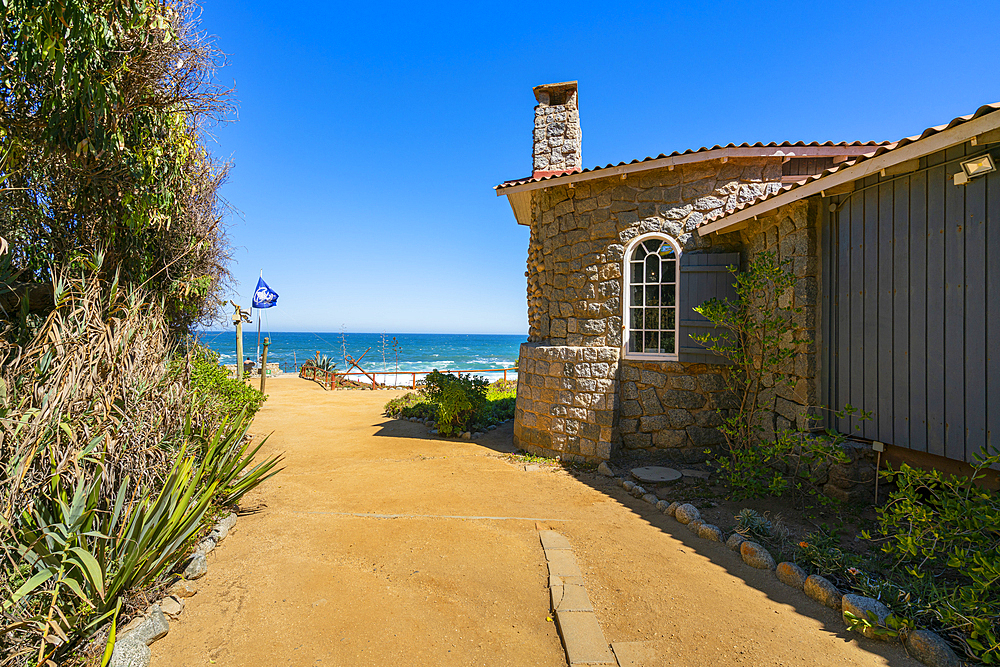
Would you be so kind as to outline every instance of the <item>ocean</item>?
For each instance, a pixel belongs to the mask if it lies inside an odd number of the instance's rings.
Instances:
[[[526,341],[525,335],[453,334],[348,333],[271,332],[267,361],[280,363],[282,371],[295,373],[301,364],[319,353],[336,361],[338,371],[342,372],[348,368],[344,361],[343,348],[356,359],[365,354],[359,365],[366,371],[378,373],[378,381],[393,384],[410,384],[412,372],[418,372],[417,378],[432,370],[466,370],[511,369],[518,357],[520,344]],[[236,364],[236,337],[233,328],[226,331],[207,331],[199,333],[202,344],[219,353],[221,364]],[[257,331],[245,331],[243,335],[244,356],[252,360],[256,357]],[[478,373],[492,380],[504,377],[502,372]],[[399,377],[397,383],[392,376],[398,371],[407,375]],[[516,379],[516,373],[507,373],[509,379]],[[393,349],[393,338],[398,345]],[[351,377],[357,381],[364,377]],[[266,334],[261,333],[261,342]]]

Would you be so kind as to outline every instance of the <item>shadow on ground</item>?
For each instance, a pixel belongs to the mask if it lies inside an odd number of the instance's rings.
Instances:
[[[662,513],[652,505],[629,494],[612,479],[605,477],[586,467],[570,466],[555,469],[564,471],[583,484],[629,510],[648,524],[680,543],[680,549],[701,556],[747,586],[761,592],[775,603],[786,605],[800,615],[814,619],[820,625],[816,631],[826,631],[844,643],[853,643],[862,650],[879,657],[892,667],[917,667],[921,664],[908,656],[900,645],[868,639],[847,630],[840,614],[810,599],[801,591],[782,584],[771,571],[754,569],[743,562],[739,554],[728,549],[725,545],[701,539],[673,518]],[[427,426],[402,420],[388,419],[378,424],[377,436],[455,443],[455,439],[430,434]],[[508,423],[468,444],[498,453],[516,453],[520,451],[513,444],[513,425]],[[676,496],[669,500],[686,501],[684,486],[672,488]],[[683,572],[671,572],[670,576],[674,581],[683,580]],[[790,637],[808,647],[810,637]],[[668,461],[655,461],[656,464],[685,467]],[[585,545],[574,545],[580,547],[581,558],[587,558]],[[599,562],[589,564],[598,569],[608,564]],[[809,656],[803,656],[803,662],[808,664]],[[537,472],[524,472],[525,475],[537,475]],[[609,635],[608,639],[613,642],[617,638]],[[548,526],[559,531],[559,525]],[[694,489],[688,488],[688,493],[695,493]]]

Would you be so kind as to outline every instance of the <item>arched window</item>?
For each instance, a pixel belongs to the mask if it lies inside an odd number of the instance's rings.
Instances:
[[[680,250],[673,240],[660,235],[643,235],[634,240],[627,250],[625,256],[625,274],[626,286],[624,302],[625,340],[624,340],[626,358],[676,359],[678,351],[678,324],[677,311]]]

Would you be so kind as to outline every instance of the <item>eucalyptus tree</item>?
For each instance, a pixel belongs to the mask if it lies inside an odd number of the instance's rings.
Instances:
[[[225,58],[197,26],[197,6],[186,0],[60,0],[4,0],[0,9],[0,235],[10,243],[8,286],[25,294],[51,283],[54,268],[69,265],[97,252],[103,256],[102,266],[117,273],[124,284],[141,285],[164,300],[166,319],[175,333],[183,333],[211,313],[227,280],[228,249],[219,190],[230,164],[216,160],[206,147],[206,129],[233,114],[230,91],[216,84],[215,73]]]

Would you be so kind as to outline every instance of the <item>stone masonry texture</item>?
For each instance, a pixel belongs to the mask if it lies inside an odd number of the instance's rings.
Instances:
[[[726,367],[699,363],[622,359],[622,269],[626,244],[643,233],[657,232],[675,239],[684,253],[740,252],[744,267],[757,252],[774,251],[796,275],[796,285],[783,300],[783,307],[804,309],[796,316],[796,338],[805,340],[789,369],[796,382],[765,397],[774,408],[768,430],[806,425],[810,408],[816,405],[819,260],[816,205],[805,201],[782,208],[735,233],[700,237],[694,230],[711,213],[729,209],[780,187],[781,157],[714,159],[622,177],[618,175],[533,191],[527,270],[529,342],[521,347],[515,426],[515,444],[532,452],[597,461],[607,459],[615,447],[634,449],[669,449],[685,455],[725,442],[718,429],[725,411],[734,407],[738,399],[726,388]]]
[[[533,172],[554,172],[571,171],[579,168],[582,163],[581,149],[582,135],[579,117],[577,88],[575,83],[538,86],[534,92],[539,103],[535,108],[535,121],[533,147]]]

